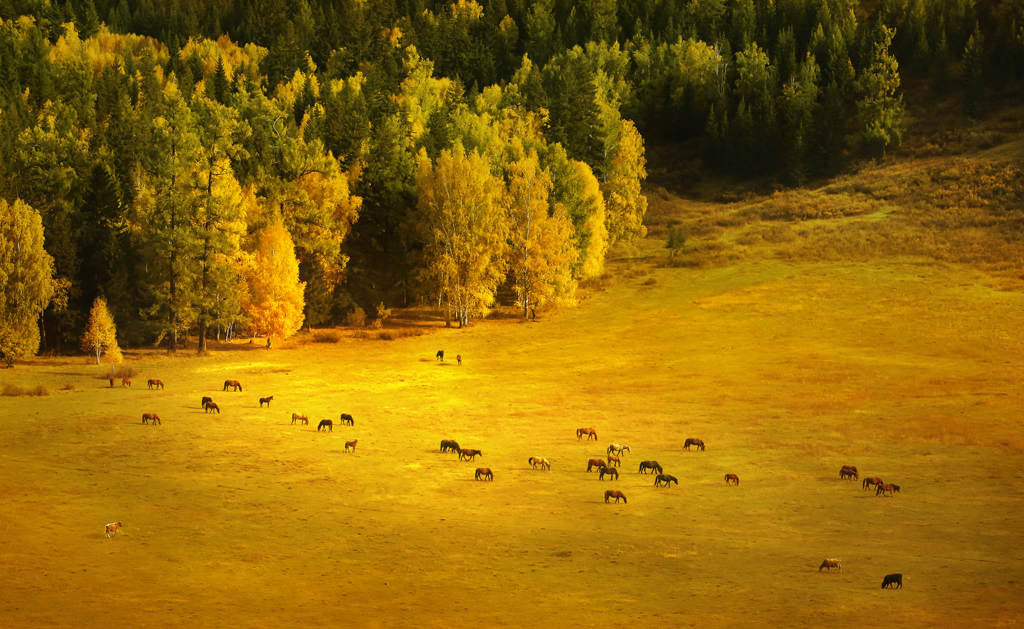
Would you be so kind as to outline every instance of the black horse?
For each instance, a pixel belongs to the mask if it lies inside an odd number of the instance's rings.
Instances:
[[[890,574],[884,576],[881,588],[884,589],[888,588],[895,589],[902,589],[902,574],[900,573]]]
[[[212,402],[212,397],[207,396],[203,396],[201,399],[201,407],[205,408],[207,403],[208,402]]]
[[[436,360],[442,361],[443,363],[444,357],[444,350],[438,350],[435,356]]]
[[[442,440],[440,446],[440,452],[444,452],[453,451],[457,453],[461,451],[461,449],[456,441],[452,440]]]
[[[323,419],[318,423],[317,431],[319,432],[325,429],[333,433],[333,424],[332,420],[328,419]]]
[[[658,474],[655,479],[654,486],[662,486],[660,485],[668,486],[674,482],[678,487],[678,479],[671,475],[662,474]]]
[[[343,424],[354,425],[354,420],[351,414],[345,413],[340,413],[340,424],[345,425]]]
[[[657,472],[657,474],[663,474],[663,469],[657,461],[643,461],[639,464],[639,468],[638,472],[643,474],[650,470],[652,473]]]

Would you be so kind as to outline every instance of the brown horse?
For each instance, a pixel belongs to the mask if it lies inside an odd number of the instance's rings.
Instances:
[[[585,434],[589,441],[592,437],[594,440],[598,440],[597,434],[595,429],[591,427],[582,427],[578,428],[576,432],[578,440],[582,438]]]
[[[662,474],[658,474],[655,479],[654,486],[659,486],[663,485],[668,486],[674,482],[678,487],[678,479],[672,475]]]
[[[147,379],[147,387],[150,389],[164,389],[164,383],[159,379]]]
[[[273,399],[274,396],[269,396],[267,397],[260,397],[259,400],[259,405],[261,409],[265,403],[269,409],[270,404]]]
[[[124,377],[121,379],[121,383],[122,387],[131,387],[132,383],[130,378],[128,377]]]
[[[727,485],[731,484],[738,485],[739,483],[739,478],[737,474],[731,473],[726,473],[725,476],[725,481]]]
[[[151,422],[154,424],[162,424],[160,417],[155,413],[142,413],[142,423],[147,424]]]
[[[621,466],[621,461],[619,457],[614,455],[607,455],[607,459],[609,466],[613,465],[617,467]]]
[[[296,424],[298,421],[305,425],[308,425],[309,421],[307,416],[292,412],[291,424]]]
[[[233,391],[243,391],[241,384],[236,380],[225,380],[224,382],[223,391],[228,391],[229,389]]]
[[[458,453],[461,450],[458,443],[454,440],[446,440],[441,440],[440,447],[440,452],[454,451]]]
[[[607,474],[611,479],[618,480],[619,474],[618,469],[611,467],[601,467],[599,473],[599,480],[603,480]]]
[[[490,468],[476,468],[475,473],[475,479],[478,480],[493,481],[493,473]]]
[[[607,490],[605,493],[605,502],[608,503],[610,498],[615,498],[615,502],[618,503],[620,498],[623,502],[628,504],[626,497],[621,491],[617,490]]]
[[[528,462],[532,467],[532,468],[537,470],[538,466],[543,470],[551,470],[551,465],[548,459],[541,457],[529,457]]]
[[[880,484],[876,486],[876,496],[881,495],[885,495],[892,496],[900,491],[900,486],[893,484],[886,483],[884,484]]]
[[[341,413],[339,419],[340,424],[345,425],[343,424],[354,425],[354,419],[351,414],[345,413]]]
[[[123,526],[121,522],[117,521],[105,525],[105,534],[108,539],[111,537],[116,536],[117,531]]]
[[[324,419],[319,422],[317,429],[318,432],[325,430],[333,432],[333,424],[332,420],[328,419]]]
[[[475,449],[463,449],[459,451],[459,459],[468,461],[470,460],[474,460],[475,456],[482,456],[482,451]]]
[[[683,450],[689,450],[690,446],[693,446],[701,451],[705,451],[705,446],[704,442],[700,439],[696,438],[687,438],[684,443]]]
[[[842,571],[841,560],[832,558],[825,558],[819,567],[819,572],[824,569],[828,569],[830,573],[832,568],[836,568]]]
[[[880,485],[884,484],[884,480],[879,477],[867,477],[862,482],[862,489],[867,490],[873,486]]]
[[[587,472],[593,471],[591,470],[596,467],[600,469],[603,469],[607,467],[606,463],[603,459],[597,458],[592,458],[588,460],[587,468]]]
[[[350,451],[354,452],[356,448],[357,442],[359,440],[354,440],[350,441],[346,441],[344,447],[346,453]]]
[[[212,400],[208,400],[204,405],[204,412],[208,413],[214,411],[218,414],[221,412],[218,405],[214,402]]]
[[[649,470],[653,473],[659,474],[663,473],[663,469],[657,461],[642,461],[639,465],[638,469],[638,473],[645,474]]]
[[[858,479],[858,471],[856,466],[843,465],[840,470],[839,475],[839,479]]]

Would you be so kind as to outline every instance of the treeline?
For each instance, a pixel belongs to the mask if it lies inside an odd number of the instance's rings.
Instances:
[[[211,3],[194,0],[0,0],[0,198],[23,201],[39,212],[59,286],[42,319],[45,345],[76,345],[95,297],[104,295],[127,345],[198,333],[201,339],[264,320],[252,310],[256,254],[268,232],[293,239],[303,291],[303,319],[314,326],[341,322],[349,311],[424,301],[436,304],[459,323],[484,312],[500,290],[512,295],[524,311],[571,299],[578,280],[600,274],[608,246],[643,234],[644,138],[701,139],[709,166],[742,174],[773,173],[792,182],[839,167],[851,151],[882,152],[902,137],[901,79],[908,74],[963,90],[966,106],[977,113],[987,83],[1024,77],[1023,0],[878,0],[554,1],[496,0],[483,2],[264,0]]]

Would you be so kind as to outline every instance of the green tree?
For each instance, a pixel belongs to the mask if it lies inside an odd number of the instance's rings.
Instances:
[[[10,368],[16,359],[36,353],[39,345],[39,328],[37,322],[43,309],[50,303],[55,291],[53,258],[45,251],[42,221],[38,212],[19,199],[12,204],[0,198],[0,307],[0,357]]]
[[[108,360],[114,363],[120,363],[123,359],[116,337],[116,327],[112,316],[107,306],[106,300],[101,297],[96,297],[90,312],[89,320],[82,338],[82,349],[95,354],[96,364],[100,364],[102,354],[106,352]]]
[[[976,117],[980,112],[985,96],[984,65],[984,48],[983,37],[980,27],[976,26],[975,30],[968,40],[963,52],[963,73],[964,107],[966,112],[969,116]]]
[[[889,49],[892,39],[893,31],[884,26],[879,26],[869,64],[863,69],[858,81],[860,97],[857,104],[862,139],[868,148],[883,155],[889,146],[900,144],[902,136],[904,107],[900,90],[900,76],[897,61]]]

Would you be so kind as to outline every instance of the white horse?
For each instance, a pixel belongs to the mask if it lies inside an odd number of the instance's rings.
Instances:
[[[527,460],[535,470],[539,465],[541,469],[551,470],[551,465],[548,459],[541,457],[531,457]]]
[[[116,535],[117,531],[122,525],[120,521],[105,524],[105,533],[107,538],[109,538]]]
[[[630,447],[625,444],[612,443],[608,447],[607,454],[612,455],[619,455],[630,452]]]

